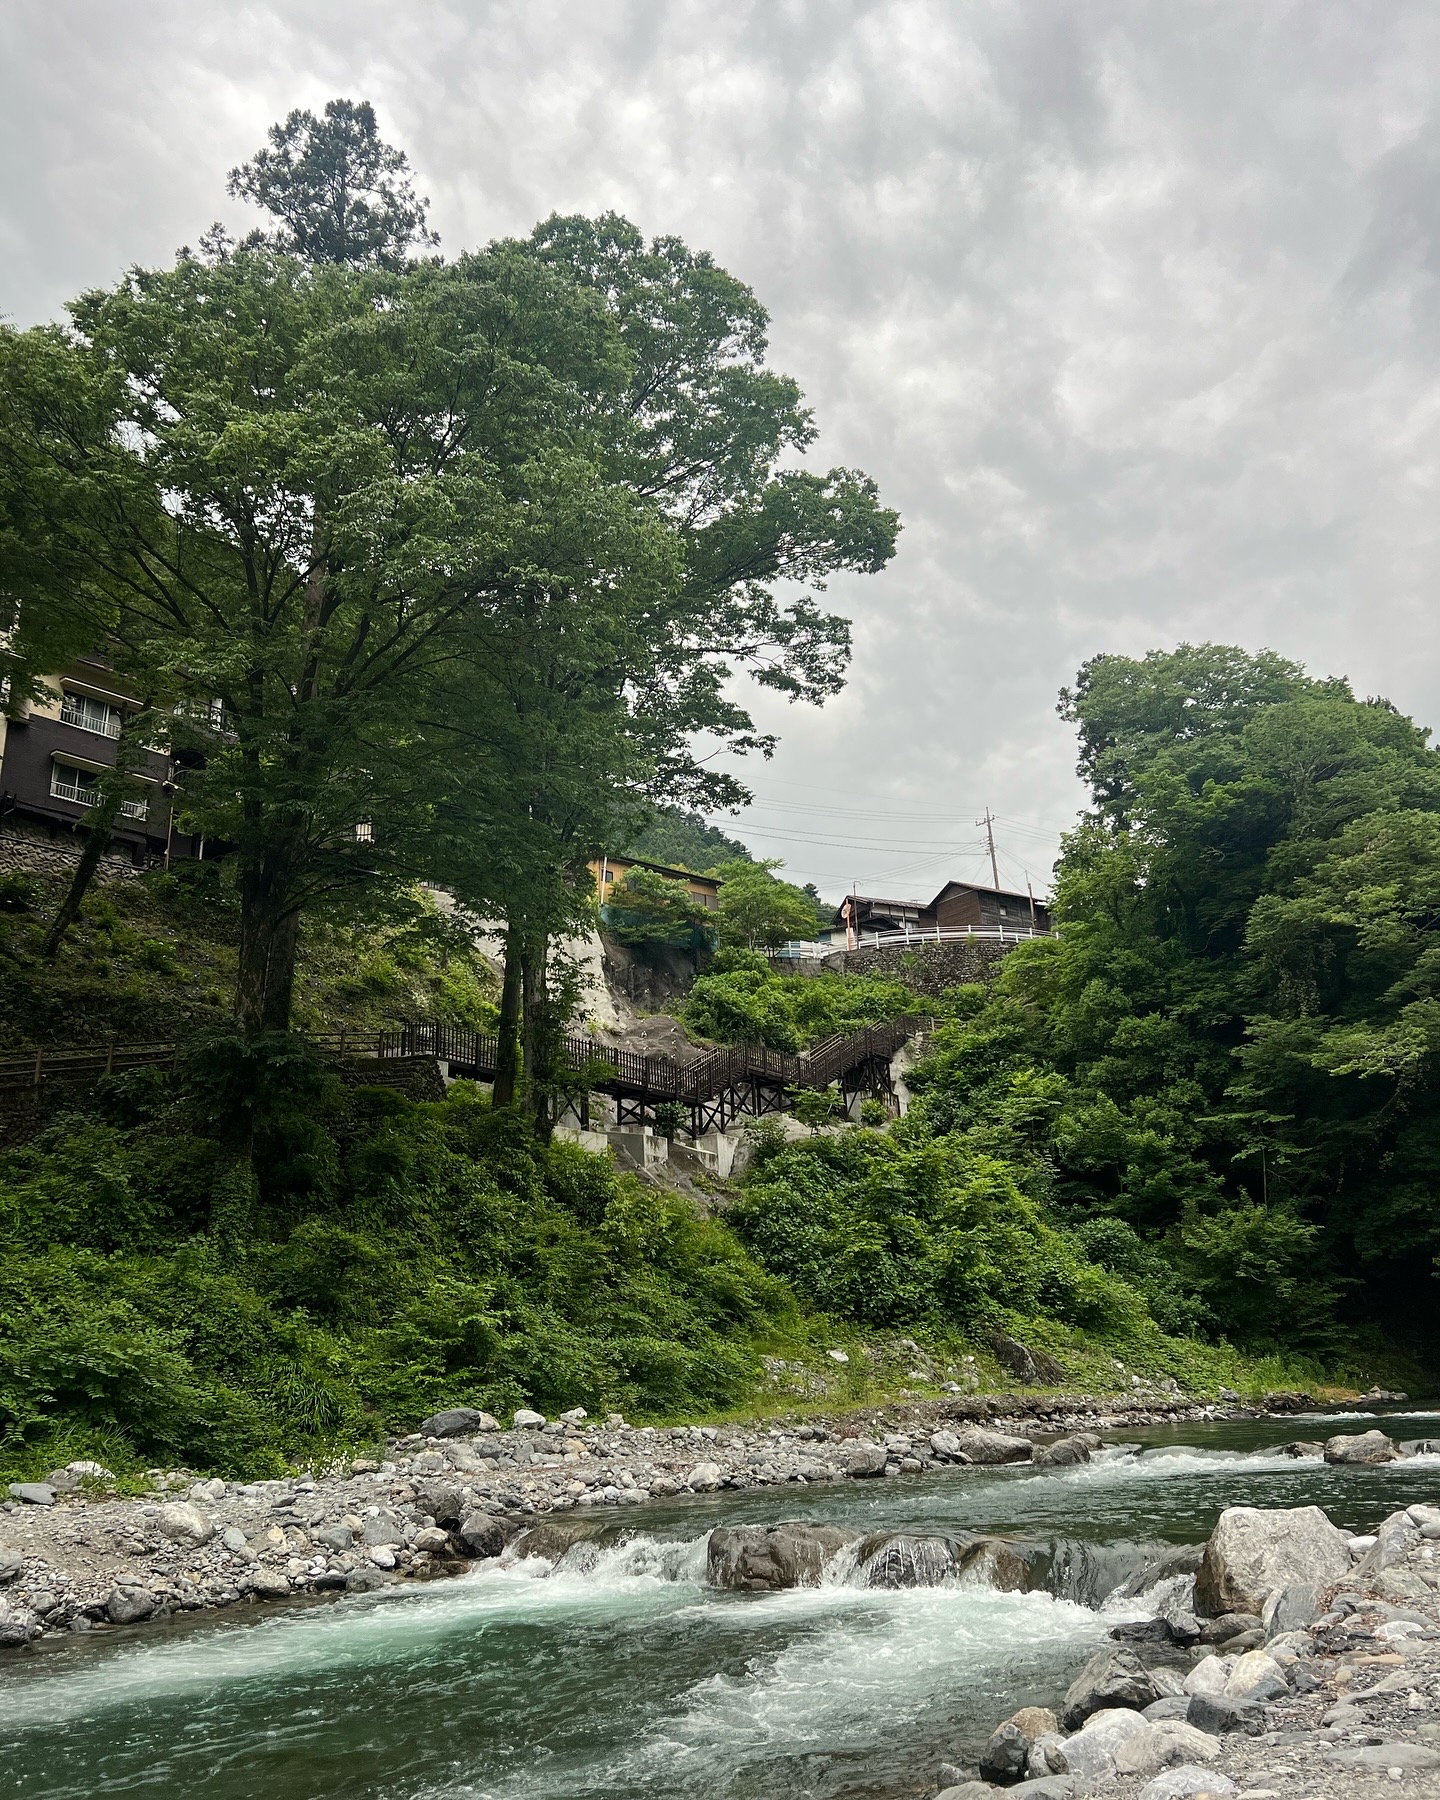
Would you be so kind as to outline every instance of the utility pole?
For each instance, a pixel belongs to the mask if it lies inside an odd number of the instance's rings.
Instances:
[[[992,877],[994,889],[999,892],[998,866],[993,833],[993,818],[987,806],[983,820],[976,823],[983,823],[986,830],[989,855],[992,867]]]

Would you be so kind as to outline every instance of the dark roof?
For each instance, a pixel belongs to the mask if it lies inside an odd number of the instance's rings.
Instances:
[[[673,879],[704,881],[717,888],[723,885],[721,878],[713,874],[659,864],[640,857],[606,853],[592,860],[599,861],[602,865],[620,863],[628,867],[641,867]]]
[[[947,882],[924,910],[933,910],[947,895],[956,890],[992,895],[1001,900],[1014,900],[1028,906],[1033,898],[1029,893],[1012,890],[1001,890],[986,884],[955,880]],[[1033,896],[1035,906],[1043,906],[1048,903],[1039,896]]]

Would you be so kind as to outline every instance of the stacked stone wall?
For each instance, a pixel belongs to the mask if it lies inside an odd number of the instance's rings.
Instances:
[[[992,981],[1004,956],[1016,947],[1013,942],[978,938],[863,947],[830,955],[822,963],[808,965],[808,972],[818,973],[828,969],[854,974],[879,974],[897,978],[919,995],[937,997],[953,986]]]
[[[78,834],[51,834],[11,819],[0,830],[0,875],[23,872],[49,877],[70,877],[79,861],[85,840]],[[132,880],[144,872],[125,851],[112,851],[102,857],[94,879],[98,883]]]

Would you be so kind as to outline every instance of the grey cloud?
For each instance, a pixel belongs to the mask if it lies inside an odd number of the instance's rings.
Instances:
[[[753,771],[759,803],[741,829],[768,851],[803,829],[789,862],[831,890],[897,867],[918,892],[961,863],[924,845],[970,841],[982,806],[1032,827],[1063,827],[1079,799],[1054,694],[1084,656],[1209,636],[1274,647],[1433,719],[1440,662],[1433,616],[1440,453],[1436,405],[1440,13],[1418,2],[1090,0],[1083,8],[1021,0],[776,0],[720,7],[689,0],[233,4],[167,0],[130,8],[62,1],[10,7],[0,23],[0,139],[12,177],[0,202],[0,307],[21,323],[53,315],[69,293],[194,238],[215,215],[241,223],[222,176],[288,108],[345,92],[374,99],[388,133],[409,148],[448,249],[526,228],[551,210],[620,208],[649,231],[680,231],[753,284],[772,311],[775,361],[801,378],[822,426],[819,457],[869,468],[907,521],[899,558],[882,578],[836,582],[830,598],[855,617],[857,658],[850,690],[819,715],[763,700],[758,711],[784,738],[775,763]],[[1042,879],[1055,841],[1014,825],[1002,844]]]

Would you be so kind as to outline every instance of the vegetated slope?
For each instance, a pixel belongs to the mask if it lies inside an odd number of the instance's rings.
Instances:
[[[675,807],[657,807],[651,820],[623,846],[622,854],[669,866],[704,873],[729,861],[753,861],[747,846],[714,826],[707,825],[699,814]]]
[[[706,972],[697,978],[681,1010],[685,1023],[700,1036],[717,1043],[755,1043],[793,1053],[825,1036],[917,1012],[923,1005],[903,982],[889,977],[846,975],[828,972],[818,976],[787,975],[776,972],[762,954],[738,949],[719,951]]]
[[[190,865],[95,889],[54,962],[43,959],[39,944],[65,884],[56,879],[15,872],[0,880],[0,1050],[42,1045],[73,1046],[118,1039],[164,1041],[230,1025],[235,978],[239,914],[216,865]],[[368,924],[314,919],[307,924],[296,990],[296,1026],[301,1030],[374,1029],[412,1016],[483,1028],[493,1027],[498,982],[470,935],[417,892],[407,904]]]
[[[1095,810],[1065,844],[1054,905],[1061,935],[1014,951],[993,988],[960,996],[916,1085],[923,1096],[912,1130],[963,1140],[1008,1164],[1022,1189],[1070,1239],[1144,1295],[1154,1315],[1173,1329],[1225,1336],[1253,1351],[1273,1347],[1362,1360],[1396,1332],[1433,1365],[1440,1158],[1440,758],[1419,728],[1383,701],[1357,701],[1343,682],[1313,680],[1277,657],[1211,646],[1090,663],[1066,707],[1080,728],[1081,769],[1094,788]]]

